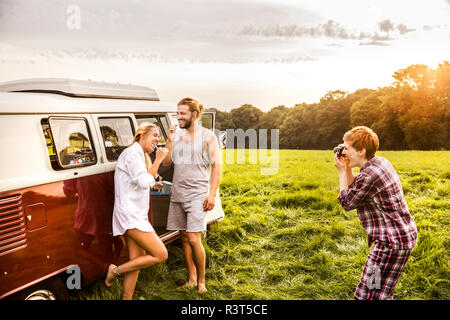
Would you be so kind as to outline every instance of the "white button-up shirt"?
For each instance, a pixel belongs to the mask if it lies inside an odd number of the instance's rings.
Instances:
[[[113,236],[125,234],[126,230],[135,228],[145,232],[155,232],[148,220],[148,216],[150,196],[150,188],[155,184],[155,180],[153,176],[149,174],[145,164],[145,156],[142,147],[136,142],[124,150],[120,156],[117,163],[114,179],[115,185],[115,199],[113,215]]]

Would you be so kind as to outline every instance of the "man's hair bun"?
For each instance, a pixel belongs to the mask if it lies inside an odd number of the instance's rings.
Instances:
[[[191,112],[197,111],[197,115],[196,120],[199,119],[204,111],[204,106],[194,99],[189,97],[185,97],[187,98],[184,98],[178,102],[178,106],[183,105],[184,105],[188,106]]]

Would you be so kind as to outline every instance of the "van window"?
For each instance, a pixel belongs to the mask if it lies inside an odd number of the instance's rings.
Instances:
[[[63,117],[48,117],[48,123],[52,140],[53,138],[54,150],[59,166],[63,168],[68,168],[92,165],[96,163],[96,156],[93,147],[92,140],[90,136],[87,122],[85,118]],[[53,156],[49,153],[50,159]]]
[[[98,119],[102,135],[106,153],[107,159],[110,161],[116,161],[125,148],[127,148],[131,143],[133,139],[134,133],[131,120],[129,117],[117,117],[115,118],[109,117],[107,118],[100,118]]]
[[[166,134],[168,131],[169,127],[167,121],[167,120],[164,115],[135,115],[137,120],[138,124],[139,125],[144,122],[149,122],[155,124],[159,129],[160,135],[160,139],[159,144],[161,145],[165,145],[166,141]]]
[[[178,124],[178,120],[177,113],[168,113],[170,120],[171,118],[171,123],[174,124]]]
[[[56,154],[56,150],[50,128],[48,123],[48,119],[47,118],[43,118],[42,120],[41,118],[41,124],[46,142],[46,144],[51,164],[53,169],[58,170],[62,169],[61,168],[58,163],[58,162]]]
[[[200,119],[199,122],[199,124],[205,128],[212,130],[213,130],[213,125],[214,119],[213,114],[209,113],[204,113]]]

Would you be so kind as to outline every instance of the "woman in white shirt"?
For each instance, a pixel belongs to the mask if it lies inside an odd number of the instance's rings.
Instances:
[[[114,179],[115,183],[115,199],[113,215],[113,236],[125,235],[130,260],[118,266],[111,264],[108,268],[105,284],[110,288],[116,277],[123,274],[123,299],[132,299],[139,272],[139,270],[165,261],[168,255],[166,248],[148,220],[150,188],[155,185],[155,176],[162,161],[168,154],[167,148],[157,148],[155,162],[152,164],[147,152],[153,152],[159,141],[159,130],[156,125],[149,123],[142,123],[138,128],[134,137],[132,145],[125,149],[120,156],[117,163]]]

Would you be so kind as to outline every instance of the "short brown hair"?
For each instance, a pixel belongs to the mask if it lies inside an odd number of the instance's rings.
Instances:
[[[187,105],[189,108],[191,112],[197,111],[197,115],[196,119],[200,119],[201,116],[204,110],[204,108],[202,104],[201,104],[196,100],[192,98],[188,97],[185,97],[187,98],[183,98],[179,103],[178,101],[178,106],[183,105]]]
[[[367,127],[363,126],[357,126],[352,129],[344,134],[343,140],[351,141],[352,147],[360,152],[364,148],[366,151],[366,159],[370,159],[374,157],[376,152],[379,147],[379,140],[377,134]]]

